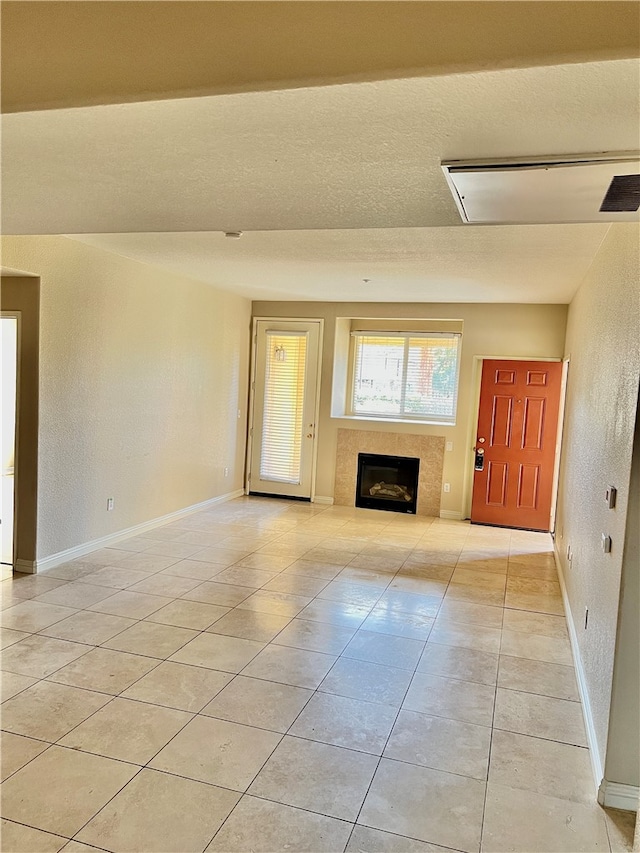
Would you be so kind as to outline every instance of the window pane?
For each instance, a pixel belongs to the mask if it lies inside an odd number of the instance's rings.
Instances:
[[[442,338],[410,338],[406,380],[405,413],[426,416],[453,418],[455,411],[455,406],[457,371],[457,338],[450,339]]]
[[[298,335],[273,333],[267,332],[267,345],[265,375],[265,390],[260,475],[260,479],[296,484],[300,484],[304,391],[304,384],[306,365],[307,341],[306,333]]]
[[[402,393],[404,352],[404,340],[396,337],[391,338],[358,336],[357,341],[355,364],[353,410],[357,413],[400,414]]]
[[[355,334],[354,387],[352,409],[354,414],[364,414],[413,419],[427,419],[449,422],[455,419],[457,384],[459,335],[417,335],[408,333],[391,335]]]

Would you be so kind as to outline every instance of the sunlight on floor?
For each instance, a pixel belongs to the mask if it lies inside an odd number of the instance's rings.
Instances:
[[[378,851],[411,853],[624,850],[630,821],[598,807],[549,535],[404,515],[243,497],[130,539],[39,575],[18,576],[2,582],[2,705],[3,841],[5,850],[212,851]]]

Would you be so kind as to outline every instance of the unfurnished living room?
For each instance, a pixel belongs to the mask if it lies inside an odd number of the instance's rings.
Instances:
[[[640,781],[640,429],[637,415],[640,372],[640,3],[614,0],[327,2],[2,0],[2,310],[1,849],[6,853],[250,853],[579,853],[640,851],[636,819]]]

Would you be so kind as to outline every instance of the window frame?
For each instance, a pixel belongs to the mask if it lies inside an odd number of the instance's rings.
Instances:
[[[358,419],[387,422],[412,423],[451,426],[456,425],[461,360],[462,332],[396,331],[373,330],[354,330],[350,331],[349,360],[347,380],[347,397],[346,416]],[[409,340],[417,338],[435,338],[456,339],[456,367],[452,417],[448,417],[435,414],[421,415],[414,413],[370,412],[356,411],[355,406],[357,337],[386,338],[398,338],[404,340],[404,349],[401,396],[401,408],[404,409],[409,345]]]

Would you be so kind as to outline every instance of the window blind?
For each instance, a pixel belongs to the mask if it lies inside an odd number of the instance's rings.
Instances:
[[[303,425],[304,387],[307,357],[307,333],[287,333],[266,331],[265,393],[264,398],[260,479],[296,484],[301,482],[301,456]]]
[[[352,405],[353,414],[454,423],[456,409],[460,334],[376,333],[355,332]]]

